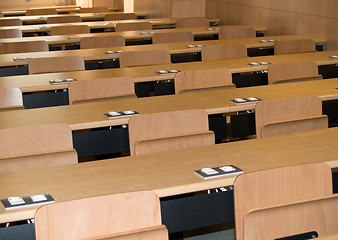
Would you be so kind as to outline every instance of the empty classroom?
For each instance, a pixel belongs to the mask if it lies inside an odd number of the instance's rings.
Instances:
[[[338,8],[338,2],[331,0],[286,1],[266,0],[39,0],[24,1],[15,0],[0,2],[0,239],[13,240],[68,239],[165,240],[338,239],[338,34],[338,23],[334,10]]]

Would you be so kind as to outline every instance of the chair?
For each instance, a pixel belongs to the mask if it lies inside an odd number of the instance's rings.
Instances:
[[[136,22],[132,23],[117,23],[115,27],[115,32],[125,31],[129,31],[146,30],[152,30],[152,24],[149,22]]]
[[[137,15],[134,13],[114,13],[110,14],[106,14],[104,17],[104,21],[111,21],[118,20],[122,20],[137,19]]]
[[[128,77],[122,77],[118,78],[95,79],[75,81],[70,83],[68,88],[69,96],[69,103],[72,104],[76,103],[83,102],[102,100],[116,99],[127,98],[132,98],[130,97],[136,98],[134,87],[134,83],[132,79]]]
[[[237,44],[228,44],[224,45],[214,45],[204,46],[202,49],[201,53],[202,57],[202,61],[216,60],[228,58],[234,58],[247,57],[247,49],[245,45]]]
[[[63,35],[80,34],[85,34],[90,33],[90,29],[88,25],[69,25],[67,26],[63,26],[51,27],[50,30],[50,35],[54,36],[55,35]]]
[[[49,46],[47,42],[45,41],[29,41],[25,42],[6,42],[1,44],[0,47],[0,54],[20,53],[33,52],[42,52],[49,51]]]
[[[131,155],[136,155],[157,152],[161,152],[208,145],[213,145],[215,142],[214,132],[209,131],[208,120],[208,115],[204,110],[198,109],[190,110],[167,112],[148,114],[143,114],[131,117],[129,121],[129,135],[130,151]]]
[[[194,36],[192,32],[169,32],[167,33],[155,33],[152,38],[152,43],[155,44],[165,43],[184,42],[193,42],[194,40]]]
[[[327,196],[332,194],[332,178],[331,169],[326,163],[314,163],[310,164],[271,169],[241,174],[235,179],[234,186],[234,195],[236,240],[252,239],[251,238],[243,237],[244,229],[246,225],[244,221],[245,218],[251,210],[263,207],[267,207],[297,201],[304,201],[313,198]],[[260,238],[263,239],[277,239],[275,238]],[[263,226],[259,226],[264,228],[264,230],[269,231]],[[277,227],[280,224],[275,223]]]
[[[62,239],[104,239],[105,236],[117,235],[131,232],[142,231],[147,229],[161,226],[161,217],[159,197],[154,192],[148,191],[143,191],[139,192],[135,192],[115,194],[100,196],[50,204],[41,207],[36,211],[35,218],[35,231],[37,240],[47,239],[51,240]]]
[[[4,30],[0,30],[0,38],[22,38],[22,31],[19,29],[8,29]]]
[[[73,148],[71,128],[65,124],[50,124],[48,125],[41,125],[2,129],[0,131],[0,173],[19,171],[24,171],[41,168],[77,163],[77,153]]]
[[[249,28],[225,28],[220,30],[218,35],[219,37],[219,39],[230,39],[247,38],[251,38],[256,37],[256,30],[253,28],[247,27]]]
[[[176,28],[188,28],[199,27],[203,27],[208,28],[210,25],[209,20],[206,18],[183,18],[181,19],[177,19],[175,25]]]
[[[85,70],[85,67],[83,58],[79,56],[67,56],[66,57],[62,57],[40,58],[33,58],[28,61],[28,66],[29,74],[50,73],[57,72],[61,72],[76,71]]]
[[[139,230],[132,231],[115,234],[107,235],[93,238],[85,239],[86,240],[168,240],[168,233],[167,229],[165,225],[160,225],[158,226],[146,228]]]
[[[190,71],[178,72],[175,76],[175,93],[177,94],[191,92],[212,90],[216,89],[235,88],[235,86],[232,82],[232,76],[228,68],[220,68],[218,69],[196,70]]]
[[[295,62],[275,63],[271,64],[268,68],[268,80],[269,84],[282,83],[302,81],[311,80],[315,80],[322,79],[322,76],[318,74],[318,65],[316,62],[312,62]]]
[[[22,24],[22,20],[20,19],[0,19],[0,25],[1,27],[8,26],[21,26]]]
[[[81,49],[100,48],[117,47],[120,46],[125,46],[125,39],[121,36],[102,36],[100,37],[85,37],[80,39],[80,47]]]
[[[91,8],[81,8],[79,11],[79,13],[104,13],[109,12],[109,7],[93,7]]]
[[[142,51],[126,52],[122,52],[119,57],[120,65],[120,67],[125,67],[142,66],[151,65],[162,64],[166,64],[171,62],[171,57],[169,51],[165,50],[153,50],[149,51]]]
[[[30,9],[26,11],[26,16],[41,15],[57,15],[58,13],[56,9],[51,8],[47,8],[45,9]]]
[[[248,213],[244,220],[244,239],[256,240],[263,239],[276,239],[282,237],[284,238],[308,234],[309,237],[315,233],[320,237],[338,233],[338,225],[336,224],[338,220],[338,194],[335,195],[311,199],[304,201],[297,201],[286,204],[282,204],[265,208],[256,209]]]
[[[328,127],[328,118],[326,115],[322,115],[322,102],[320,98],[316,96],[302,96],[304,97],[285,98],[279,99],[265,100],[257,103],[255,108],[256,126],[256,130],[257,138],[281,135],[326,128]]]
[[[47,19],[47,24],[65,23],[80,22],[82,22],[82,18],[79,16],[73,15],[75,16],[65,16],[49,17]]]
[[[296,40],[276,40],[274,44],[274,53],[275,55],[284,54],[299,53],[308,52],[312,52],[316,51],[315,47],[315,43],[314,40],[310,39],[300,39]]]
[[[23,102],[22,93],[20,89],[15,87],[13,88],[0,88],[0,111],[5,110],[23,108]]]

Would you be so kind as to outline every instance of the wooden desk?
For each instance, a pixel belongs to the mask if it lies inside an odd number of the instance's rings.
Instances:
[[[338,59],[331,59],[330,56],[334,55],[338,55],[338,50],[333,50],[331,51],[315,52],[309,53],[293,54],[269,56],[253,57],[228,59],[204,62],[193,62],[172,64],[149,66],[126,68],[107,69],[101,70],[80,71],[63,73],[58,73],[2,77],[0,79],[0,87],[18,87],[24,92],[31,92],[47,90],[64,89],[68,88],[68,84],[61,84],[53,85],[49,83],[49,80],[57,78],[61,79],[70,78],[74,78],[80,80],[100,78],[105,78],[113,76],[128,76],[133,78],[135,83],[174,79],[174,74],[168,74],[162,75],[155,73],[161,69],[165,70],[176,69],[181,71],[201,69],[221,68],[225,67],[229,68],[232,73],[248,73],[258,71],[266,71],[268,66],[248,66],[248,63],[253,62],[262,62],[266,61],[273,63],[296,61],[316,61],[320,66],[325,65],[333,65],[338,63]],[[118,57],[117,54],[109,55],[103,53],[106,51],[103,51],[102,59],[107,58],[111,58],[115,55]],[[92,51],[97,51],[95,50],[87,50],[83,53],[88,54],[88,60]],[[74,54],[78,51],[76,50],[75,50],[65,52],[70,55]],[[136,46],[125,47],[131,49],[135,49],[138,47]],[[11,58],[8,58],[9,62],[13,62]],[[44,53],[45,57],[50,53]],[[144,46],[144,48],[150,47],[152,46]],[[30,56],[28,54],[24,56]]]
[[[317,240],[337,240],[338,238],[338,233],[330,235],[329,235],[317,238]]]
[[[45,24],[47,20],[48,17],[54,17],[57,15],[37,15],[33,16],[18,16],[6,17],[0,18],[1,19],[19,19],[25,24]],[[108,13],[76,13],[65,15],[60,15],[63,16],[79,16],[81,17],[83,22],[90,21],[103,21],[106,14],[125,14],[122,12],[110,12]],[[142,15],[138,14],[139,18],[140,17],[145,15]]]
[[[119,54],[107,54],[107,51],[134,51],[167,50],[172,54],[180,54],[201,52],[202,47],[194,48],[188,48],[187,45],[201,45],[206,46],[213,45],[236,44],[244,44],[248,49],[265,48],[273,48],[274,43],[262,43],[259,41],[266,39],[265,37],[257,37],[255,38],[232,39],[218,40],[212,40],[189,42],[184,42],[161,44],[152,44],[129,46],[117,47],[101,48],[66,51],[35,52],[27,53],[3,54],[0,57],[0,67],[19,66],[27,64],[27,60],[14,61],[14,59],[19,57],[28,58],[54,57],[63,56],[82,56],[85,61],[117,59],[119,58]],[[325,40],[317,38],[312,38],[300,35],[287,35],[283,36],[276,36],[270,37],[276,40],[299,39],[313,39],[318,44],[323,44]],[[31,40],[27,38],[24,38],[17,42],[25,42]],[[79,39],[71,39],[64,37],[66,39],[75,42],[75,41],[79,42]],[[4,42],[11,42],[11,41],[3,38]],[[129,33],[123,31],[122,35],[127,34]],[[56,41],[51,41],[50,44],[56,43]],[[168,30],[156,30],[159,32]],[[44,37],[36,37],[42,40]],[[103,34],[94,34],[98,36]],[[46,38],[54,38],[52,37],[45,37]],[[201,33],[199,31],[196,35]],[[171,29],[175,31],[177,29]],[[115,33],[114,35],[119,35]]]
[[[50,46],[57,45],[71,45],[76,43],[80,43],[81,38],[88,37],[113,36],[123,36],[127,42],[131,43],[135,40],[147,40],[151,43],[152,34],[143,35],[143,31],[124,31],[122,32],[91,33],[89,34],[63,35],[57,36],[47,36],[28,38],[8,38],[0,39],[0,43],[13,42],[42,41],[46,41]],[[196,42],[182,42],[166,44],[156,44],[156,47],[142,46],[149,50],[155,48],[172,50],[174,54],[178,53],[200,52],[202,48],[187,48],[187,45],[191,44],[196,45],[206,45],[229,44],[244,44],[248,49],[257,48],[271,48],[274,46],[274,42],[263,43],[259,41],[266,40],[268,37],[257,37],[255,38],[229,39],[200,41]],[[184,28],[182,29],[170,29],[152,30],[155,33],[191,31],[196,36],[202,36],[200,35],[208,36],[218,34],[218,31],[209,31],[204,28]],[[284,35],[282,36],[268,36],[276,40],[307,39],[313,39],[317,45],[323,45],[326,41],[325,39],[308,37],[301,35]],[[120,47],[116,48],[112,48],[111,50],[120,50]],[[219,26],[222,28],[233,27],[231,26]],[[129,48],[133,51],[137,50],[137,48]],[[128,51],[127,47],[124,51]]]
[[[162,26],[168,26],[168,25],[172,27],[176,23],[176,19],[164,18],[154,18],[152,19],[141,19],[127,20],[105,21],[100,21],[88,22],[82,23],[84,22],[73,23],[51,24],[44,24],[30,25],[16,26],[0,27],[0,30],[10,29],[17,28],[15,29],[19,29],[24,33],[32,33],[45,32],[49,32],[50,28],[53,27],[59,26],[76,25],[88,25],[90,29],[114,29],[117,23],[121,23],[144,22],[148,22],[152,23],[154,29]],[[216,21],[217,23],[219,19],[210,19],[211,24],[212,23]]]
[[[80,6],[74,5],[67,5],[63,6],[52,6],[40,7],[36,7],[28,8],[30,9],[47,8],[54,8],[60,13],[64,14],[65,13],[70,13],[79,12],[80,8]],[[6,16],[23,16],[27,13],[26,12],[28,9],[20,9],[6,8],[2,8],[1,10],[5,17]],[[118,8],[116,7],[111,7],[110,6],[109,11],[118,11]]]
[[[204,167],[214,167],[233,164],[248,172],[307,163],[327,162],[333,167],[338,167],[338,128],[332,128],[308,132],[314,138],[331,136],[333,147],[328,147],[318,142],[304,141],[303,133],[267,138],[228,143],[169,152],[165,154],[161,153],[148,154],[111,160],[105,160],[31,171],[26,171],[0,175],[0,198],[4,199],[13,196],[27,196],[44,193],[50,193],[58,203],[65,201],[100,195],[145,190],[153,190],[161,197],[172,196],[232,185],[236,176],[231,176],[204,180],[193,172]],[[0,219],[1,223],[33,218],[37,207],[6,211],[1,203],[0,208]]]
[[[132,110],[140,112],[141,114],[158,112],[182,110],[187,109],[205,109],[209,114],[228,113],[253,109],[255,108],[255,103],[247,104],[237,105],[229,101],[238,97],[257,97],[264,100],[289,97],[304,96],[318,96],[324,101],[333,100],[338,99],[338,91],[334,89],[338,86],[338,78],[313,81],[261,86],[256,87],[218,90],[200,93],[194,93],[143,98],[87,103],[75,105],[12,111],[4,112],[0,112],[0,128],[8,128],[29,125],[38,125],[54,123],[65,123],[69,125],[72,130],[78,130],[121,125],[128,124],[129,118],[108,119],[102,114],[112,111],[117,111]]]

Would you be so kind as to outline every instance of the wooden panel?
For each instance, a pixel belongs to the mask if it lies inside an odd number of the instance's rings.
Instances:
[[[26,41],[28,42],[12,42],[2,43],[0,46],[0,54],[20,53],[33,52],[44,52],[49,51],[49,46],[47,42],[45,41],[30,41],[32,42]]]
[[[180,72],[176,74],[175,79],[175,93],[178,94],[186,90],[201,89],[217,87],[225,86],[229,85],[234,86],[232,83],[232,76],[229,69],[223,68],[218,69],[202,70],[188,71]]]
[[[247,55],[247,49],[245,45],[235,44],[229,44],[225,45],[216,45],[204,46],[202,49],[201,53],[202,57],[202,61],[216,60],[220,59],[231,58],[237,58],[246,57]]]
[[[261,131],[262,127],[269,123],[274,122],[278,122],[296,119],[306,118],[311,117],[318,116],[322,115],[322,102],[319,97],[313,96],[305,96],[306,97],[284,98],[271,100],[259,102],[256,105],[256,133],[258,138],[261,137]]]
[[[177,28],[186,28],[199,27],[203,27],[207,28],[210,26],[209,19],[205,18],[180,18],[182,19],[177,19],[175,26]]]
[[[0,173],[14,172],[19,171],[26,171],[35,169],[52,167],[57,166],[61,166],[69,164],[77,164],[78,162],[77,153],[74,149],[66,151],[54,152],[42,154],[38,154],[26,156],[15,157],[0,159]]]
[[[120,66],[123,67],[142,66],[160,64],[164,64],[169,63],[171,62],[170,53],[166,50],[154,50],[150,51],[146,51],[128,52],[124,52],[120,54]]]
[[[136,22],[134,23],[117,23],[115,27],[115,32],[126,31],[144,30],[152,30],[152,24],[149,22]]]
[[[318,65],[316,62],[312,62],[308,61],[309,62],[293,62],[279,63],[271,64],[268,68],[268,78],[269,84],[272,84],[278,81],[293,79],[308,78],[314,77],[318,77]]]
[[[89,7],[87,8],[81,8],[79,12],[82,13],[104,13],[109,12],[109,7]]]
[[[336,224],[338,220],[338,194],[333,195],[328,195],[328,197],[310,200],[303,202],[292,202],[289,204],[281,205],[269,208],[254,210],[247,215],[244,221],[244,239],[252,240],[269,239],[273,239],[295,235],[314,231],[318,233],[318,236],[324,236],[338,232],[338,225]]]
[[[22,33],[20,29],[8,29],[4,30],[0,30],[0,38],[22,38]]]
[[[243,222],[245,217],[250,210],[257,208],[272,206],[278,204],[282,204],[294,201],[299,201],[317,197],[327,196],[332,194],[332,179],[331,170],[328,165],[322,163],[312,164],[273,169],[243,174],[237,177],[234,184],[234,197],[235,211],[236,233],[236,240],[243,240],[243,233],[244,229]]]
[[[75,25],[73,26],[63,26],[51,27],[50,30],[50,34],[51,36],[56,35],[64,35],[79,34],[83,34],[90,33],[90,29],[88,25]]]
[[[311,52],[315,51],[315,42],[311,39],[302,39],[298,40],[294,39],[296,40],[279,40],[275,42],[274,49],[274,53],[275,55],[284,54],[296,53]]]
[[[18,88],[0,88],[0,109],[6,109],[14,107],[23,107],[23,102],[22,93],[20,89]]]
[[[125,39],[121,36],[101,36],[96,37],[87,37],[81,38],[80,43],[80,47],[81,49],[98,48],[104,48],[120,46],[125,46]]]
[[[56,72],[61,72],[74,71],[85,70],[84,61],[82,57],[76,56],[68,56],[64,57],[44,58],[36,58],[30,59],[28,64],[29,74],[47,73]]]
[[[230,39],[245,38],[256,37],[256,30],[253,28],[227,28],[219,31],[219,39]]]
[[[1,27],[6,26],[21,26],[22,24],[22,20],[20,19],[0,19],[0,25]]]
[[[207,114],[204,110],[197,109],[193,110],[178,111],[158,113],[148,114],[144,114],[132,117],[129,121],[129,137],[130,143],[131,155],[134,155],[134,150],[136,142],[141,140],[162,138],[174,136],[181,136],[188,135],[192,133],[205,132],[209,132],[208,123],[208,119]]]
[[[120,20],[137,19],[137,15],[134,13],[114,13],[112,14],[106,14],[104,17],[104,21],[109,21]]]
[[[86,239],[84,240],[168,240],[168,232],[166,226],[162,225],[159,226],[151,227],[135,231],[125,232],[124,232],[120,234],[114,234],[111,236],[103,236],[98,238],[94,238]]]
[[[93,7],[115,7],[115,0],[93,0]],[[123,7],[122,10],[123,12]]]
[[[47,6],[54,6],[54,0],[39,0],[31,1],[27,2],[26,0],[14,0],[10,1],[1,1],[1,8],[7,8],[22,9],[26,9],[34,7]]]
[[[0,143],[0,158],[11,158],[15,157],[46,153],[62,151],[73,149],[72,136],[71,130],[68,125],[62,124],[50,124],[48,125],[32,126],[13,128],[4,129],[0,130],[1,134]]]
[[[152,40],[153,44],[165,43],[184,42],[194,42],[194,36],[192,32],[174,32],[162,33],[158,32],[153,35]]]
[[[45,9],[28,9],[26,12],[26,16],[41,15],[57,15],[58,13],[56,9],[53,9],[47,8]]]
[[[159,138],[157,139],[150,139],[140,140],[135,143],[134,150],[134,155],[146,154],[148,153],[163,152],[182,149],[196,147],[198,147],[215,144],[215,134],[211,131],[207,132],[193,133],[186,135]]]
[[[62,23],[80,22],[82,22],[82,18],[79,16],[59,16],[57,17],[48,17],[47,20],[47,24]]]
[[[46,205],[38,209],[35,216],[35,225],[36,239],[41,240],[48,239],[52,240],[67,239],[76,239],[93,238],[99,236],[135,230],[158,225],[161,225],[161,219],[159,199],[155,193],[149,191],[143,192],[126,193],[94,197]]]
[[[171,18],[180,18],[199,17],[205,17],[205,0],[172,0],[172,14]]]
[[[265,26],[268,28],[267,34],[271,35],[284,34],[302,34],[312,36],[325,38],[328,40],[327,45],[327,49],[336,49],[338,40],[337,30],[338,26],[338,19],[335,11],[338,7],[338,2],[334,0],[326,0],[322,1],[314,0],[306,0],[296,1],[288,0],[284,1],[266,0],[218,0],[206,0],[206,11],[208,17],[220,18],[222,24],[247,24]]]
[[[134,0],[134,11],[138,13],[139,14],[146,15],[150,18],[170,18],[171,16],[171,1],[169,0]]]
[[[72,103],[86,100],[101,99],[105,99],[118,97],[125,96],[135,96],[134,83],[132,79],[127,77],[122,78],[113,78],[89,80],[84,80],[72,82],[69,86],[69,103],[72,104]]]
[[[268,137],[281,135],[301,132],[315,130],[319,129],[328,128],[328,117],[326,116],[313,116],[315,117],[304,118],[279,122],[272,122],[265,125],[262,129],[262,137]]]

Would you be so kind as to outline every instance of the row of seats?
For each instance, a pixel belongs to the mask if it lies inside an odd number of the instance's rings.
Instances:
[[[237,44],[225,44],[223,45],[208,45],[203,47],[201,51],[202,57],[202,61],[213,60],[228,58],[247,57],[247,49],[245,45]],[[311,39],[303,39],[301,40],[280,40],[275,42],[274,47],[274,51],[275,55],[292,53],[315,52],[315,42]],[[8,42],[0,44],[0,53],[4,54],[30,52],[40,52],[49,51],[49,47],[46,41],[27,41],[23,42]],[[121,36],[105,36],[101,37],[85,37],[80,40],[80,45],[81,49],[98,48],[124,46],[125,44],[125,39]],[[183,33],[158,33],[154,34],[153,43],[170,43],[174,41],[178,42],[181,41],[186,41],[185,37],[191,35]],[[141,51],[139,53],[155,55],[155,51]],[[169,51],[163,50],[161,56],[168,55]],[[135,52],[128,54],[134,54],[138,54]],[[123,56],[125,54],[119,54]]]
[[[331,169],[326,163],[314,163],[266,170],[239,175],[234,181],[234,196],[236,236],[237,240],[275,239],[290,237],[294,239],[299,239],[299,234],[305,235],[302,239],[312,237],[317,235],[324,236],[338,232],[337,221],[338,196],[332,193]],[[35,227],[36,239],[96,239],[163,240],[168,239],[168,233],[165,226],[161,222],[159,197],[153,192],[149,191],[117,194],[81,199],[42,206],[37,211],[35,215]]]
[[[82,101],[87,101],[95,99],[101,99],[135,97],[134,83],[132,79],[128,77],[122,77],[120,78],[98,79],[83,80],[70,83],[68,88],[69,102],[71,104]],[[235,86],[232,82],[232,76],[229,70],[225,68],[200,70],[178,72],[175,76],[175,93],[177,94],[195,91],[202,91],[219,89],[234,88]],[[268,76],[269,84],[322,79],[321,75],[318,75],[318,65],[314,62],[290,62],[288,63],[281,63],[271,64],[268,69]],[[71,70],[84,70],[84,61],[79,57],[61,57],[63,58],[39,59],[33,61],[35,65],[31,67],[32,71],[53,72]],[[17,88],[2,88],[1,93],[2,97],[0,103],[0,108],[4,109],[21,107],[23,106],[21,91]],[[58,63],[59,61],[63,63],[63,66]]]
[[[136,155],[157,152],[161,152],[201,146],[210,145],[215,143],[214,133],[209,130],[208,115],[204,110],[195,109],[189,110],[137,115],[130,118],[128,125],[129,133],[130,155]],[[1,172],[7,172],[68,164],[77,162],[77,155],[72,143],[72,133],[70,127],[64,124],[56,124],[52,125],[20,127],[16,128],[0,130],[1,152],[0,160],[1,168]],[[266,100],[257,103],[255,108],[256,112],[256,130],[258,138],[326,128],[328,127],[328,117],[322,114],[322,103],[320,97],[309,96],[307,97],[301,97],[282,99]],[[92,94],[81,99],[82,91],[89,91],[88,87],[92,86],[88,80],[81,88],[75,90],[79,97],[79,101],[91,100],[98,99]],[[101,85],[98,87],[105,87],[105,85]],[[19,144],[20,148],[16,148]]]

